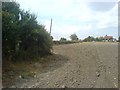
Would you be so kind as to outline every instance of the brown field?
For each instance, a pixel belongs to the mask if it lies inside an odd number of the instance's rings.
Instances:
[[[21,78],[12,85],[9,87],[20,87],[39,88],[54,88],[58,87],[59,88],[63,87],[74,88],[117,88],[118,86],[118,43],[114,43],[104,42],[105,43],[99,42],[87,42],[85,43],[80,43],[61,45],[56,45],[54,46],[52,51],[54,54],[50,56],[46,57],[44,65],[40,62],[38,62],[34,63],[34,70],[36,67],[36,72],[35,77],[31,78],[25,78],[21,79]],[[42,71],[41,69],[42,67]]]

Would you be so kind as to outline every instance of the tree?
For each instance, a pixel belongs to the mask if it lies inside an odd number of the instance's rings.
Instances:
[[[77,40],[78,40],[78,38],[76,34],[72,34],[70,37],[72,41]]]
[[[96,41],[100,42],[103,41],[103,37],[96,37],[95,40]]]
[[[67,39],[63,37],[59,39],[61,40],[59,41],[67,41]]]
[[[120,42],[120,37],[119,35],[118,42]]]
[[[95,41],[95,38],[91,36],[89,36],[82,41],[86,41],[85,42]]]
[[[2,38],[3,46],[2,44],[3,53],[3,57],[4,55],[9,56],[14,53],[15,53],[15,48],[18,41],[18,36],[19,32],[18,34],[19,27],[18,22],[19,24],[19,14],[20,10],[19,8],[19,4],[18,4],[14,2],[2,2]]]
[[[31,58],[31,57],[46,55],[50,53],[52,46],[52,39],[48,32],[46,30],[44,26],[43,25],[39,25],[36,19],[37,17],[33,14],[32,14],[28,11],[21,10],[19,6],[20,5],[15,2],[3,2],[2,5],[2,24],[2,35],[3,35],[2,39],[3,43],[2,47],[3,53],[3,58],[6,57],[6,58],[13,57],[15,58],[16,56],[20,58],[21,57]]]

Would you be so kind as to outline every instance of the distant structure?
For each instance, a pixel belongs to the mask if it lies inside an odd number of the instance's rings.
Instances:
[[[103,41],[110,42],[114,41],[113,40],[113,36],[107,36],[107,35],[103,37]]]

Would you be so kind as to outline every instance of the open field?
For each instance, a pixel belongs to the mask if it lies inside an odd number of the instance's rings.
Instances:
[[[36,75],[34,78],[22,79],[17,81],[16,84],[15,84],[9,87],[20,87],[39,88],[44,88],[42,87],[49,88],[54,88],[58,87],[59,88],[63,87],[74,88],[117,88],[118,86],[118,43],[98,42],[87,42],[85,43],[80,43],[61,45],[55,45],[53,48],[54,58],[51,56],[50,56],[46,58],[50,60],[45,61],[48,63],[46,63],[43,68],[41,64],[40,62],[34,64],[37,68]],[[42,71],[41,72],[41,67],[42,67]]]

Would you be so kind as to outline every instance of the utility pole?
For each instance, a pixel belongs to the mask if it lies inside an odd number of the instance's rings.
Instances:
[[[52,20],[51,18],[50,29],[50,36],[51,34],[52,24]]]

